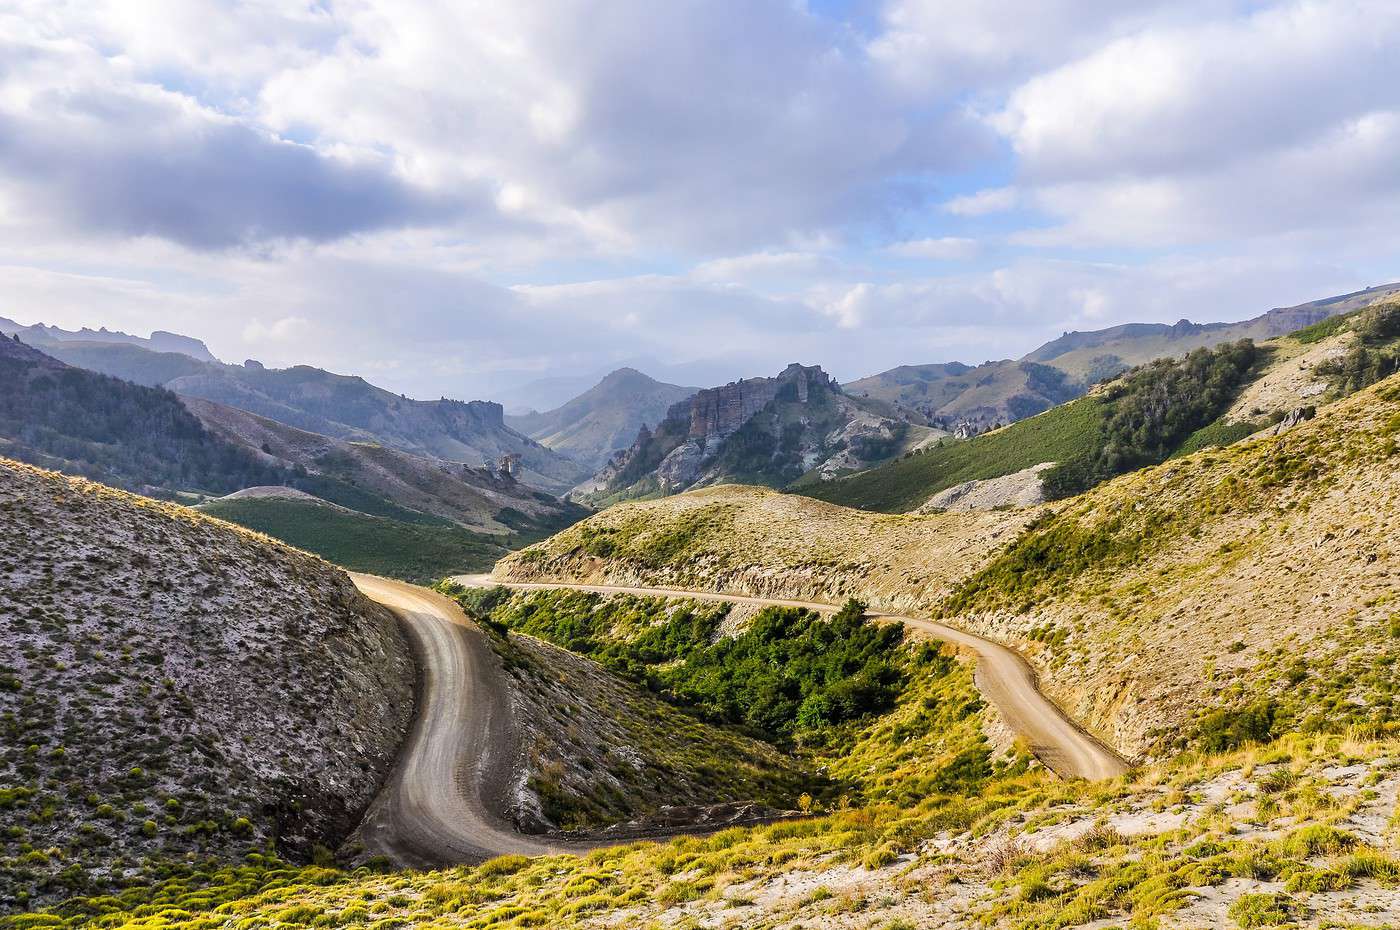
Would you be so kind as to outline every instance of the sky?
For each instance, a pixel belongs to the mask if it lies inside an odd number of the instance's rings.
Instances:
[[[821,365],[843,381],[901,364],[1016,357],[1064,331],[1134,321],[1227,320],[1400,278],[1400,3],[1063,0],[503,0],[499,2],[118,0],[0,1],[0,314],[24,322],[196,335],[224,360],[319,364],[419,397],[496,397],[532,379],[592,375],[629,361],[700,384],[775,372],[790,361]]]

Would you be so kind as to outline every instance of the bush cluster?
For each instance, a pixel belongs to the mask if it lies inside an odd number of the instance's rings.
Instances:
[[[1181,359],[1160,359],[1136,369],[1109,387],[1101,409],[1100,439],[1090,451],[1047,471],[1044,476],[1045,495],[1053,500],[1073,496],[1117,475],[1161,462],[1196,431],[1218,419],[1249,379],[1261,354],[1252,341],[1247,339],[1209,349],[1196,349]]]

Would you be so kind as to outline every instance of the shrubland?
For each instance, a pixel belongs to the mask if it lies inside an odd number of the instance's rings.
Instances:
[[[208,861],[235,862],[250,850],[307,862],[348,835],[389,769],[412,707],[412,666],[392,616],[360,596],[343,573],[303,553],[188,510],[0,459],[0,713],[0,910],[21,910],[75,895],[101,895],[203,869]]]

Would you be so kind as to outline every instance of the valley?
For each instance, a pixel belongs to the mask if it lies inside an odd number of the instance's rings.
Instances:
[[[1397,795],[1395,515],[1400,303],[1368,293],[1248,321],[1245,329],[1305,323],[1255,344],[1228,327],[1068,335],[1053,359],[1141,338],[1214,341],[1132,369],[1016,422],[959,439],[954,421],[898,412],[905,400],[863,396],[812,366],[696,392],[625,375],[533,430],[584,462],[666,404],[666,413],[575,493],[596,511],[528,485],[511,455],[475,466],[359,435],[320,433],[259,412],[76,368],[12,338],[0,344],[5,449],[36,464],[0,461],[0,619],[19,652],[0,664],[5,786],[0,794],[0,927],[466,926],[971,927],[1371,925],[1400,916],[1400,869],[1391,831]],[[80,471],[162,501],[36,467]]]

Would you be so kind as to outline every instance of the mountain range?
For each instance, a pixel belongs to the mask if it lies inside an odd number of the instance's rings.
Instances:
[[[858,469],[899,454],[934,435],[930,429],[887,414],[877,402],[848,396],[822,368],[793,363],[775,377],[746,379],[703,391],[673,405],[654,429],[642,428],[629,448],[613,457],[585,490],[593,502],[675,493],[692,487],[729,482],[753,483],[781,487],[809,473],[835,474]]]
[[[902,366],[846,384],[848,393],[881,399],[894,405],[905,417],[968,435],[1031,416],[1085,393],[1091,385],[1149,361],[1244,338],[1263,340],[1295,331],[1327,317],[1364,307],[1400,292],[1400,282],[1266,312],[1241,322],[1196,324],[1184,319],[1174,324],[1132,323],[1089,332],[1068,332],[1016,360],[990,361],[974,367],[956,363]]]
[[[308,430],[256,412],[71,366],[18,339],[0,340],[0,637],[14,647],[0,657],[0,915],[0,930],[134,926],[549,926],[772,925],[1018,927],[1395,926],[1400,920],[1396,822],[1400,591],[1393,540],[1400,497],[1400,296],[1367,293],[1230,327],[1182,325],[1074,335],[959,387],[978,367],[919,365],[931,397],[1084,382],[1062,360],[1174,347],[1036,415],[959,440],[901,401],[855,395],[814,365],[683,395],[609,462],[593,516],[517,481],[510,454],[488,467]],[[575,410],[596,437],[652,385],[626,372]],[[258,394],[343,427],[366,417],[264,386]],[[195,510],[8,460],[14,457],[196,504]],[[358,571],[438,583],[435,590],[343,571],[263,533]]]
[[[660,423],[672,405],[696,393],[698,389],[660,382],[633,368],[621,368],[605,376],[600,382],[561,406],[546,412],[506,417],[506,424],[547,447],[579,462],[596,473],[614,453],[631,445],[641,427]]]
[[[181,351],[155,351],[137,342],[66,338],[40,343],[47,353],[72,365],[117,377],[137,384],[162,387],[184,396],[201,398],[242,409],[297,428],[341,440],[378,443],[407,452],[475,466],[496,465],[504,455],[518,458],[517,476],[523,483],[554,493],[563,493],[590,474],[588,468],[527,438],[506,425],[501,405],[489,401],[415,400],[381,389],[358,377],[339,375],[306,365],[272,370],[251,359],[240,366],[200,359]]]

